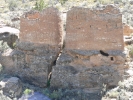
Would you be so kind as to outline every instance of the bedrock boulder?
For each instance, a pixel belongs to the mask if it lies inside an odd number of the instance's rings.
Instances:
[[[53,67],[51,81],[51,86],[53,87],[57,87],[73,89],[75,88],[91,90],[100,90],[105,83],[108,88],[116,86],[121,79],[125,69],[126,69],[125,62],[125,56],[123,52],[124,48],[123,39],[122,17],[118,9],[110,5],[104,8],[100,9],[94,9],[82,8],[76,7],[67,12],[66,31],[65,46],[63,50],[61,55],[57,61],[55,66]]]
[[[15,42],[18,38],[20,31],[17,29],[5,26],[1,27],[0,28],[0,41],[3,41],[3,43],[6,42],[7,43],[9,47],[13,49],[14,47]]]
[[[21,96],[22,92],[22,87],[23,87],[21,82],[19,78],[15,77],[10,77],[12,78],[7,78],[3,79],[0,83],[0,89],[4,90],[3,91],[3,94],[11,98],[13,98],[17,97],[17,98]]]
[[[55,62],[55,60],[56,60],[61,48],[61,43],[62,39],[61,34],[61,22],[60,15],[57,9],[53,8],[54,7],[50,7],[45,9],[41,12],[35,11],[31,11],[23,15],[20,19],[20,28],[21,26],[20,33],[20,37],[18,41],[16,43],[16,49],[11,52],[12,56],[13,64],[13,68],[12,70],[8,70],[9,73],[12,72],[11,74],[18,76],[22,80],[41,87],[45,87],[47,84],[48,77],[49,73],[51,70],[51,68]]]

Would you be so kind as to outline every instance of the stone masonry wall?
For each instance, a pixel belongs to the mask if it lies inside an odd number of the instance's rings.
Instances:
[[[122,19],[122,15],[118,12],[120,11],[112,6],[108,6],[104,9],[100,10],[93,10],[86,8],[73,8],[69,11],[67,13],[66,32],[66,44],[65,48],[68,49],[88,50],[123,50],[123,34]],[[106,45],[105,43],[106,41]]]
[[[22,18],[21,16],[21,20],[20,27],[21,25],[20,32],[21,32],[20,35],[20,40],[26,42],[26,41],[29,42],[43,44],[58,45],[61,41],[60,30],[59,30],[60,28],[59,23],[60,25],[60,20],[59,16],[58,11],[53,8],[48,8],[43,11],[39,13],[40,12],[32,12],[32,11],[28,13],[26,13]]]
[[[76,7],[72,8],[71,10],[67,12],[66,31],[65,47],[64,47],[63,51],[52,71],[51,86],[56,87],[62,88],[77,89],[96,90],[100,90],[105,83],[108,88],[111,87],[116,86],[121,79],[123,74],[126,67],[125,65],[124,67],[125,59],[124,54],[122,53],[124,49],[123,40],[123,39],[122,17],[118,9],[110,5],[102,9],[92,9]]]
[[[27,13],[21,17],[21,21],[20,38],[17,42],[17,47],[12,53],[12,57],[14,69],[11,72],[22,79],[22,80],[30,82],[30,83],[41,87],[45,87],[51,78],[51,87],[55,87],[73,89],[97,90],[101,89],[103,84],[105,84],[109,87],[116,86],[119,80],[121,80],[125,69],[128,68],[124,65],[125,63],[125,56],[123,52],[124,48],[123,41],[122,17],[118,9],[110,5],[104,8],[100,9],[94,9],[75,7],[71,9],[71,10],[67,12],[66,27],[66,35],[64,35],[63,30],[63,25],[58,10],[52,7],[47,8],[41,12],[33,11]],[[65,36],[65,38],[62,37]]]
[[[12,55],[13,55],[15,71],[14,73],[23,80],[35,85],[42,87],[44,87],[47,85],[48,77],[48,76],[51,71],[51,67],[55,62],[57,58],[61,48],[62,34],[61,31],[61,22],[60,15],[57,9],[53,8],[54,7],[49,7],[41,12],[33,11],[27,13],[21,17],[21,21],[20,26],[21,27],[20,32],[20,37],[18,42],[17,40],[17,49],[14,50]]]

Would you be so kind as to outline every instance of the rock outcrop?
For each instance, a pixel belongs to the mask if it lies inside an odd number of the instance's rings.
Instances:
[[[18,79],[20,78],[14,77],[10,77],[12,78],[7,78],[3,79],[0,83],[0,89],[4,90],[3,91],[3,94],[11,98],[17,98],[21,96],[22,92],[22,84],[20,80]]]

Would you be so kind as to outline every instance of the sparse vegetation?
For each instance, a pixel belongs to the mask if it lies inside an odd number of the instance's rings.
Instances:
[[[65,4],[66,1],[69,1],[67,0],[60,0],[58,1],[62,4],[61,5]]]
[[[130,57],[133,57],[133,45],[129,45],[131,46],[128,46],[129,52]]]
[[[17,47],[16,46],[16,42],[13,43],[13,48]]]
[[[25,91],[23,93],[26,95],[30,94],[34,91],[30,89],[25,89]]]
[[[3,68],[3,67],[0,63],[0,72],[2,72]]]
[[[6,42],[2,41],[0,41],[0,52],[2,53],[8,49],[10,48],[7,44]]]
[[[47,83],[47,87],[50,87],[50,79],[48,79]]]
[[[9,9],[12,11],[16,10],[15,9],[18,5],[16,1],[17,0],[10,0],[8,1],[9,3]]]
[[[43,0],[40,0],[35,3],[35,8],[33,9],[40,11],[41,11],[48,6],[47,2]]]
[[[44,94],[50,98],[56,100],[60,99],[62,96],[62,89],[54,90],[53,91],[47,88],[43,91],[43,95]]]

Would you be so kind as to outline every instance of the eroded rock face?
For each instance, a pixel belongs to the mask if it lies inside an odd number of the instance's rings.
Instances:
[[[45,87],[47,83],[48,75],[55,61],[56,60],[61,48],[61,27],[60,25],[61,21],[59,13],[57,9],[50,7],[40,12],[30,12],[21,17],[21,22],[20,27],[21,25],[20,34],[20,38],[16,45],[18,47],[12,53],[12,55],[14,63],[14,71],[15,75],[19,76],[21,79],[32,84],[42,87]]]
[[[68,11],[67,15],[66,30],[66,35],[65,46],[63,51],[61,55],[57,61],[56,66],[54,66],[52,71],[51,86],[55,87],[68,88],[70,89],[75,88],[86,89],[91,90],[91,89],[95,90],[99,90],[101,89],[103,84],[106,84],[108,88],[109,87],[116,86],[118,82],[122,79],[122,75],[124,71],[125,67],[124,65],[125,61],[125,57],[123,53],[122,54],[123,48],[123,32],[121,15],[118,9],[110,5],[105,8],[101,10],[97,10],[95,9],[91,10],[86,8],[72,8],[72,10]]]

